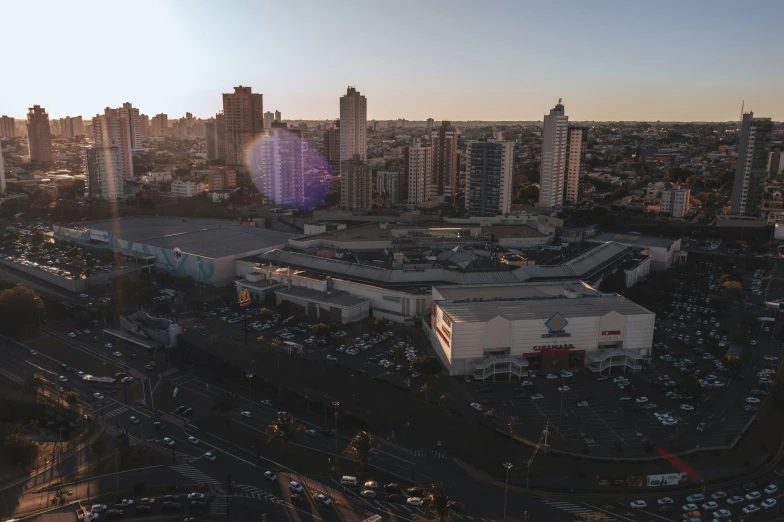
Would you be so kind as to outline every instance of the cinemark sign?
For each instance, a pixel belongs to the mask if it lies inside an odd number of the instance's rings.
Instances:
[[[573,344],[562,344],[560,345],[542,345],[534,346],[533,349],[535,351],[546,351],[567,350],[571,350],[576,348]]]

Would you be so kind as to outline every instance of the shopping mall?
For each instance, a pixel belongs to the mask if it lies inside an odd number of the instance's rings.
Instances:
[[[549,372],[585,368],[590,372],[639,371],[651,355],[653,341],[655,314],[617,294],[604,294],[583,282],[571,281],[512,285],[434,286],[432,290],[432,311],[430,323],[423,326],[434,348],[451,375],[470,375],[479,380],[491,378],[521,378],[534,369]]]

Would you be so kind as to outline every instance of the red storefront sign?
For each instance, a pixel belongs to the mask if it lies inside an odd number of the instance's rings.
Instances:
[[[442,339],[447,346],[450,346],[450,342],[446,335],[441,331],[440,327],[437,327],[435,330]]]
[[[576,348],[573,344],[562,344],[560,345],[542,345],[534,346],[533,349],[535,351],[545,352],[556,351],[568,351]]]
[[[621,334],[621,331],[619,330],[614,330],[610,331],[602,331],[601,334],[603,336],[617,336]]]

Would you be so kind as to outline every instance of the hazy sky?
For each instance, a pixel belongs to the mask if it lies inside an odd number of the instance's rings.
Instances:
[[[264,94],[265,110],[281,110],[285,119],[322,119],[338,117],[340,96],[350,84],[368,97],[368,119],[538,120],[562,97],[571,120],[737,120],[742,101],[758,115],[784,120],[784,0],[715,0],[439,1],[350,1],[242,0],[3,1],[0,10],[4,47],[0,60],[0,114],[22,117],[33,103],[43,105],[53,117],[91,115],[129,100],[145,114],[167,113],[170,118],[182,117],[186,111],[207,118],[223,107],[221,94],[242,83]]]

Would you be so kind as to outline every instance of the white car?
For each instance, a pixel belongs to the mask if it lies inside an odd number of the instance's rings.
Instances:
[[[579,407],[588,407],[589,405],[590,404],[586,401],[581,401],[576,404]]]
[[[737,503],[742,503],[745,499],[741,496],[737,496],[737,495],[731,497],[727,499],[727,504],[732,505],[739,504]]]
[[[199,445],[200,441],[199,439],[193,436],[189,436],[188,439],[189,442],[194,445]]]
[[[681,403],[680,408],[682,411],[694,411],[695,408],[691,405],[687,404],[682,404]]]
[[[303,486],[299,483],[295,481],[293,481],[289,483],[289,489],[297,493],[302,493],[304,490]]]
[[[743,513],[748,514],[752,514],[758,512],[760,508],[754,504],[750,504],[743,508]]]
[[[523,387],[528,387],[533,386],[533,382],[526,380],[522,381],[521,380],[520,386]]]
[[[243,411],[239,414],[245,418],[250,418],[251,416],[251,412],[249,411]]]
[[[422,504],[422,499],[419,497],[409,497],[406,502],[410,505],[417,506],[423,505]]]
[[[531,400],[540,400],[544,398],[544,397],[542,394],[538,393],[531,396]]]
[[[123,507],[128,507],[134,504],[134,501],[130,499],[122,499],[122,500],[118,502],[115,506]]]
[[[212,452],[208,452],[204,454],[205,459],[206,459],[212,462],[214,462],[216,461],[216,457]]]
[[[272,407],[273,404],[271,400],[263,400],[259,402],[262,403],[260,404],[270,407]]]
[[[719,510],[714,512],[713,514],[714,520],[727,519],[729,519],[732,515],[730,511],[726,509],[721,509]]]
[[[29,352],[30,355],[33,356],[37,355],[39,353],[35,350],[32,350],[32,348]]]
[[[313,498],[319,503],[326,507],[330,507],[332,504],[332,499],[323,494],[318,494]]]
[[[668,497],[662,497],[657,500],[657,504],[660,506],[667,505],[675,504],[672,498]]]
[[[310,437],[314,437],[317,435],[316,431],[312,429],[309,429],[305,431],[305,434]]]
[[[747,397],[745,400],[747,404],[756,404],[760,403],[760,400],[758,398],[754,397]]]
[[[129,423],[130,422],[133,424],[140,424],[140,420],[136,417],[135,416],[131,416],[129,419]]]
[[[687,512],[691,512],[695,511],[699,509],[697,505],[693,503],[688,503],[682,506],[682,511]]]
[[[121,357],[122,355],[122,353],[118,351],[114,351],[116,352],[113,352],[113,355],[117,357]]]
[[[375,498],[376,496],[376,492],[372,490],[364,490],[360,492],[360,496],[367,498]]]
[[[560,392],[566,392],[570,390],[570,389],[568,385],[565,385],[557,387],[557,390]]]
[[[162,439],[163,443],[171,447],[175,446],[175,441],[167,437],[166,437]]]
[[[478,403],[471,403],[471,407],[475,410],[478,411],[482,411],[483,409],[482,405],[481,405]]]
[[[99,392],[95,392],[93,395],[96,399],[101,400],[105,399],[103,394]]]
[[[336,362],[338,360],[337,357],[336,357],[332,355],[327,355],[326,358],[329,361]]]
[[[64,375],[59,375],[57,379],[58,379],[59,382],[64,383],[68,381],[67,377],[63,376]]]
[[[559,377],[554,374],[550,373],[546,375],[545,378],[549,380],[553,380],[558,379],[558,378]]]
[[[644,396],[640,397],[639,397],[634,401],[638,404],[644,404],[648,402],[648,398]]]
[[[573,373],[569,371],[565,370],[564,370],[560,372],[561,377],[568,378],[569,378],[573,377]]]
[[[109,349],[113,348],[113,347],[112,343],[105,343],[105,345],[103,345],[107,348],[111,348]]]
[[[277,477],[273,472],[269,471],[265,471],[264,476],[264,477],[270,481],[276,481],[277,479]]]
[[[751,501],[752,501],[760,499],[762,495],[759,491],[752,491],[745,495],[746,500]]]
[[[647,505],[645,501],[641,500],[635,500],[630,503],[630,507],[634,509],[642,509],[647,508]]]
[[[763,490],[765,494],[770,495],[771,495],[777,492],[777,486],[773,484],[770,484]]]
[[[712,500],[719,500],[727,497],[727,493],[723,491],[717,491],[712,494],[711,497]]]
[[[777,361],[778,359],[778,357],[776,356],[766,356],[765,355],[764,360],[769,361]]]
[[[69,332],[71,333],[68,333],[68,336],[72,338],[75,338],[76,336],[77,335],[73,332]]]
[[[708,511],[713,511],[717,509],[718,509],[718,505],[716,502],[712,501],[708,501],[702,505],[703,510],[707,512]]]
[[[761,503],[761,507],[766,510],[770,509],[776,506],[777,502],[775,498],[768,498]]]

